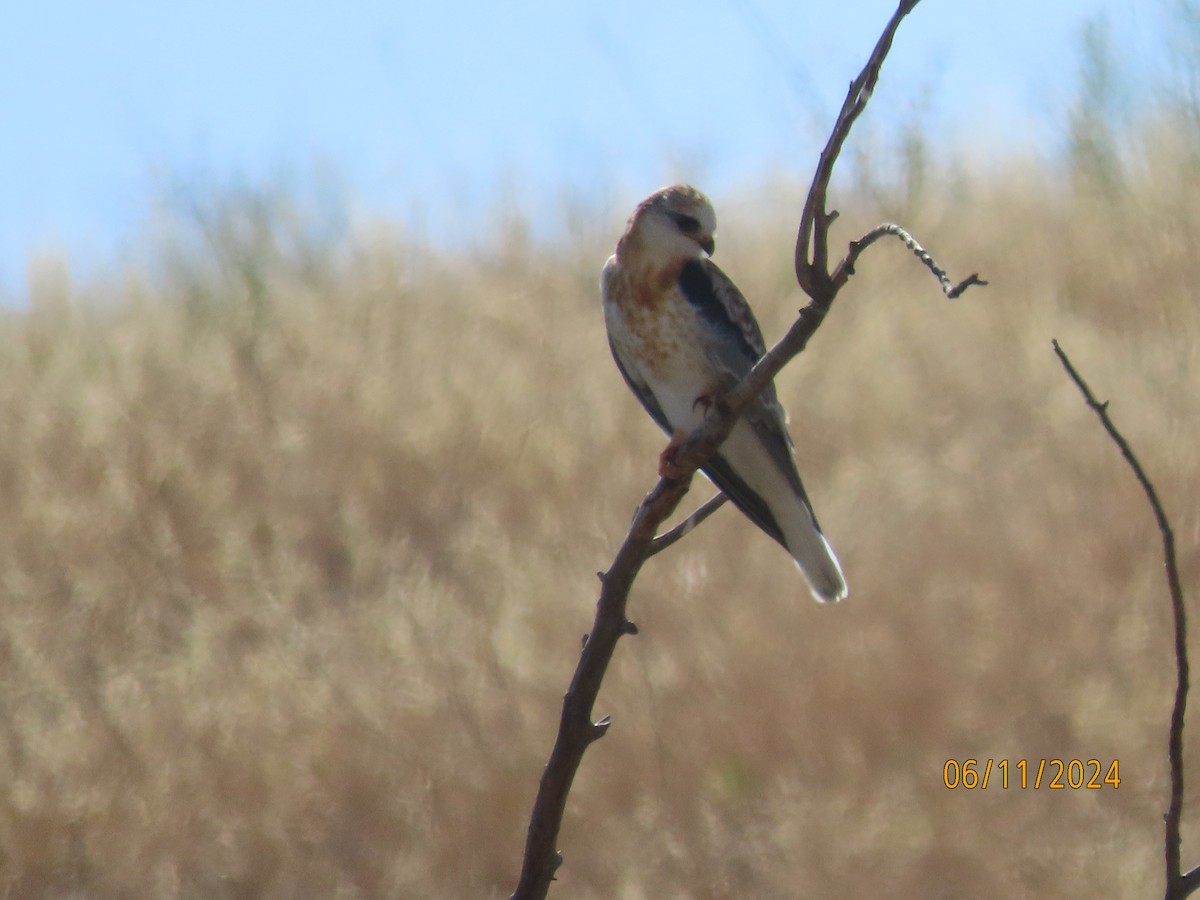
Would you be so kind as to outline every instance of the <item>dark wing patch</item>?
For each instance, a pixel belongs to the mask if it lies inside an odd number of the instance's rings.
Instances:
[[[714,332],[717,338],[735,353],[736,357],[726,361],[734,364],[735,374],[740,377],[745,374],[765,351],[760,333],[747,304],[735,287],[712,262],[704,259],[689,259],[680,270],[678,285],[684,297]]]
[[[763,353],[749,341],[744,328],[732,317],[727,303],[718,292],[718,286],[701,259],[689,259],[679,271],[679,291],[709,327],[721,345],[720,361],[727,366],[740,378],[754,366]]]
[[[755,492],[737,475],[724,458],[718,455],[710,460],[703,468],[704,472],[723,493],[756,525],[786,549],[786,544],[781,530],[765,501]]]

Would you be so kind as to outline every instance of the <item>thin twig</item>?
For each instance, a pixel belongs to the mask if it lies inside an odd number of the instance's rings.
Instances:
[[[861,253],[883,236],[890,235],[897,237],[934,275],[938,279],[944,293],[948,299],[956,299],[971,285],[986,286],[988,282],[980,278],[978,273],[973,273],[955,286],[947,274],[910,232],[898,224],[885,223],[877,226],[857,241],[851,242],[847,255],[839,264],[833,275],[833,283],[840,288],[854,272],[854,266]]]
[[[663,551],[684,537],[722,506],[728,499],[724,493],[717,493],[693,512],[688,518],[681,522],[670,530],[655,538],[648,553],[648,557]]]
[[[1189,669],[1185,607],[1176,558],[1174,533],[1154,487],[1127,441],[1111,421],[1108,412],[1108,402],[1098,402],[1057,341],[1052,340],[1053,349],[1068,374],[1083,395],[1088,406],[1096,413],[1107,433],[1120,450],[1141,486],[1152,508],[1161,536],[1173,617],[1177,683],[1168,741],[1171,785],[1169,808],[1164,818],[1165,834],[1166,900],[1182,900],[1200,887],[1200,869],[1194,869],[1185,875],[1181,874],[1180,839],[1184,784],[1183,751],[1183,732],[1189,683]]]

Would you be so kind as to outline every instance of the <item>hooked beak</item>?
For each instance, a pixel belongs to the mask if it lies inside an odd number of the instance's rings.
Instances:
[[[711,257],[715,250],[715,240],[712,236],[708,236],[698,241],[701,248],[705,250],[707,254]]]

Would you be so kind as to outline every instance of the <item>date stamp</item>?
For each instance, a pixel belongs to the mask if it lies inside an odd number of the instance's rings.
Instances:
[[[943,768],[943,782],[947,789],[985,790],[990,787],[1003,789],[1098,790],[1106,788],[1116,789],[1120,786],[1119,761],[1115,759],[1106,764],[1097,759],[1033,759],[980,759],[968,758],[963,760],[948,759]]]

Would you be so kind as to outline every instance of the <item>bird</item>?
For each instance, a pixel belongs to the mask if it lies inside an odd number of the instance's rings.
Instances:
[[[715,251],[716,216],[709,198],[691,185],[675,184],[652,193],[636,206],[612,256],[605,263],[601,278],[602,303],[610,350],[627,385],[670,440],[660,459],[660,475],[672,475],[672,451],[702,422],[723,393],[738,383],[766,352],[761,330],[745,297],[711,258]],[[827,604],[847,597],[846,579],[835,554],[821,531],[797,469],[785,413],[772,382],[743,412],[727,438],[701,470],[751,521],[788,551],[804,576],[815,599]]]

